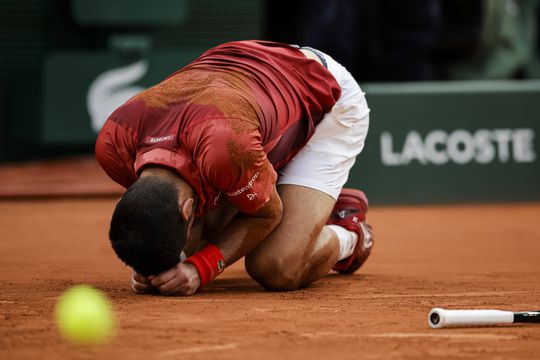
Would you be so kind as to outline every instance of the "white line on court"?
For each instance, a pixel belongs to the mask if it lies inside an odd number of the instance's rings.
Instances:
[[[336,299],[339,300],[357,300],[370,299],[403,298],[429,297],[430,298],[437,297],[435,298],[448,297],[482,297],[487,296],[498,297],[502,297],[510,295],[531,296],[539,296],[540,293],[536,292],[499,292],[494,291],[490,292],[471,292],[449,293],[430,293],[408,294],[368,294],[356,296],[342,297]],[[271,299],[263,298],[259,299],[247,298],[246,299],[233,297],[227,299],[192,298],[177,298],[165,299],[162,301],[179,302],[177,301],[190,302],[237,302],[241,301],[250,302],[255,302],[262,301],[267,302]],[[292,298],[290,299],[281,299],[278,301],[305,301],[305,298]]]
[[[513,340],[518,338],[518,336],[512,335],[489,334],[479,333],[463,333],[459,334],[455,333],[389,333],[371,334],[366,336],[376,338],[440,338],[451,339],[474,340]]]
[[[173,356],[181,354],[194,353],[199,353],[213,351],[218,351],[234,349],[238,347],[238,343],[228,343],[230,344],[218,345],[209,345],[205,346],[187,347],[183,348],[164,351],[157,354],[160,357],[164,357]]]
[[[483,333],[430,333],[432,332],[424,333],[415,333],[395,332],[372,334],[358,334],[330,332],[313,332],[311,333],[301,333],[298,335],[309,338],[330,337],[348,338],[357,337],[382,338],[425,338],[442,339],[465,340],[511,340],[518,339],[518,336],[512,335],[489,334]]]

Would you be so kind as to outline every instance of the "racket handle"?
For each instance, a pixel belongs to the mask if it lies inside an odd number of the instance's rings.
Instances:
[[[448,310],[439,308],[435,308],[430,311],[428,318],[429,325],[433,328],[469,326],[484,326],[501,324],[514,323],[514,313],[510,311],[494,310]]]
[[[540,323],[540,310],[535,311],[519,312],[514,312],[514,322],[519,323]]]

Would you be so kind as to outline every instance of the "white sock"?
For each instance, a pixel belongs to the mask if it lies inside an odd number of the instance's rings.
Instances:
[[[358,241],[358,234],[354,232],[348,230],[340,226],[336,225],[326,225],[335,232],[339,242],[339,254],[338,261],[342,260],[352,255],[356,245]]]

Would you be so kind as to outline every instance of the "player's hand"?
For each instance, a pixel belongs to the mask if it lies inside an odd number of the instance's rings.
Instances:
[[[157,291],[155,287],[151,285],[150,280],[146,277],[142,275],[137,273],[136,271],[132,270],[131,275],[131,287],[134,292],[138,294],[143,294],[155,292]]]
[[[182,295],[186,296],[194,294],[200,286],[200,280],[199,275],[194,266],[188,263],[178,263],[175,267],[156,276],[150,276],[148,280],[151,280],[151,285],[158,289],[161,294],[166,295]]]

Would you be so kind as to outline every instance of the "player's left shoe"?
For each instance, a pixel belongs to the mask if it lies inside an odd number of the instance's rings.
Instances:
[[[372,227],[366,221],[366,214],[368,210],[368,200],[366,196],[362,191],[355,189],[343,189],[338,198],[327,224],[337,225],[354,232],[358,235],[358,241],[352,255],[347,258],[337,262],[332,269],[341,273],[353,273],[360,268],[370,255],[374,240]]]

